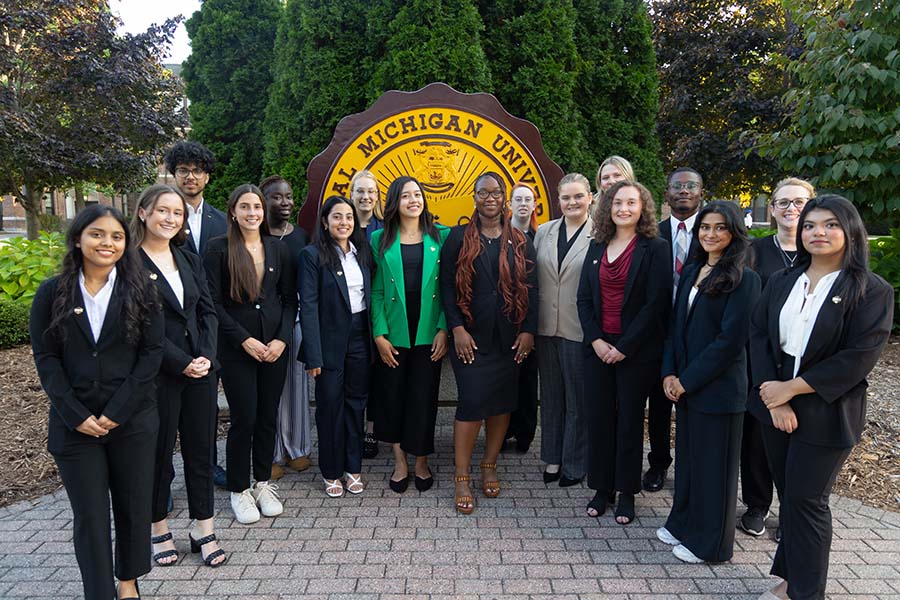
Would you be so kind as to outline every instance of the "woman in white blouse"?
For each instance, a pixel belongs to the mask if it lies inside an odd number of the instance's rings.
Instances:
[[[868,270],[868,245],[866,229],[855,207],[842,196],[828,195],[809,200],[801,213],[797,244],[797,269],[777,273],[770,278],[752,318],[751,351],[754,386],[748,408],[763,424],[763,437],[770,468],[782,496],[780,514],[783,532],[770,572],[784,580],[761,598],[824,599],[832,531],[828,499],[838,474],[853,446],[858,442],[866,419],[866,380],[888,339],[892,323],[894,300],[891,286]]]

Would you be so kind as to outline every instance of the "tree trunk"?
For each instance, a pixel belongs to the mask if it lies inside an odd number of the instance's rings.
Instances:
[[[86,206],[84,194],[84,185],[79,183],[75,185],[74,189],[75,191],[75,210],[76,214],[80,213]]]
[[[25,211],[26,215],[26,223],[27,239],[32,240],[37,239],[40,227],[39,216],[42,212],[42,187],[34,184],[26,184],[23,189],[20,195],[20,200]]]

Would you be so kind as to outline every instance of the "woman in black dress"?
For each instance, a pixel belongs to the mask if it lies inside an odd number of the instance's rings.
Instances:
[[[451,361],[457,381],[458,401],[454,432],[456,481],[455,504],[458,512],[469,515],[475,508],[469,485],[469,467],[473,448],[483,420],[486,424],[485,452],[481,464],[483,493],[488,497],[497,497],[501,491],[495,464],[508,427],[510,412],[517,407],[519,367],[531,352],[537,327],[537,293],[533,246],[526,236],[511,226],[507,210],[506,185],[501,175],[488,171],[475,181],[475,211],[468,225],[454,227],[443,247],[441,257],[443,264],[457,267],[441,269],[441,290],[448,327],[454,336]]]
[[[656,532],[659,540],[674,546],[673,554],[682,561],[691,563],[728,561],[733,554],[740,441],[748,387],[746,348],[749,336],[749,316],[759,296],[760,279],[747,265],[749,258],[749,239],[738,208],[731,202],[714,201],[699,211],[693,232],[699,241],[696,256],[681,273],[670,325],[663,354],[663,390],[676,407],[676,456],[673,506],[664,526]]]
[[[82,577],[86,600],[139,598],[136,578],[150,571],[150,535],[154,458],[159,423],[155,382],[163,357],[165,325],[156,294],[130,241],[129,227],[120,211],[109,206],[93,205],[80,212],[70,225],[66,235],[67,251],[59,274],[43,282],[33,300],[30,318],[30,334],[37,371],[50,402],[48,448],[57,465],[73,511],[75,553]],[[120,583],[115,586],[109,512],[111,499],[116,535],[114,572]]]
[[[866,380],[888,340],[893,320],[894,296],[891,286],[868,269],[868,243],[866,230],[854,205],[841,196],[827,195],[809,200],[800,216],[800,229],[797,239],[797,268],[772,275],[753,315],[751,345],[754,390],[750,398],[750,411],[761,420],[766,453],[773,477],[782,494],[780,513],[783,532],[770,573],[785,580],[762,597],[801,600],[824,599],[832,533],[829,497],[842,466],[859,438],[866,422]]]
[[[173,472],[172,458],[176,435],[180,435],[190,518],[195,520],[193,530],[189,534],[192,550],[200,552],[207,566],[219,567],[227,558],[216,542],[213,523],[214,507],[212,469],[213,446],[215,442],[217,401],[216,354],[218,318],[208,290],[204,269],[199,256],[181,248],[187,235],[185,228],[187,208],[183,195],[178,188],[159,183],[146,189],[139,198],[131,227],[133,238],[149,277],[159,292],[166,323],[166,339],[163,363],[157,381],[157,404],[160,421],[154,475],[152,542],[155,563],[160,566],[174,565],[179,559],[169,530],[167,509]]]

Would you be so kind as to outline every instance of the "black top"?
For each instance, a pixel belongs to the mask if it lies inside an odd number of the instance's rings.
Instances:
[[[405,303],[411,341],[415,339],[421,308],[421,302],[424,253],[424,242],[413,244],[401,244],[401,255],[403,266],[403,271],[405,295]]]
[[[563,262],[568,252],[571,248],[578,237],[581,233],[585,226],[586,222],[582,224],[574,234],[568,239],[566,239],[566,227],[565,222],[563,219],[560,224],[560,230],[557,238],[558,270],[560,270]]]
[[[309,242],[309,238],[307,232],[301,228],[295,225],[291,233],[287,234],[282,237],[274,236],[284,242],[288,247],[292,261],[292,271],[296,272],[299,261],[299,257],[300,253]]]
[[[753,251],[755,260],[755,270],[761,278],[762,285],[764,289],[770,277],[777,272],[783,269],[792,267],[791,259],[796,259],[797,251],[783,251],[777,244],[777,238],[775,235],[766,237],[753,239],[751,243],[751,247]]]

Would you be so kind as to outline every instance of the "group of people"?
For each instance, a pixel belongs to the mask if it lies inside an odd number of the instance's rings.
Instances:
[[[234,189],[223,214],[202,199],[214,165],[212,153],[195,142],[178,142],[165,156],[176,185],[155,184],[141,193],[131,224],[113,207],[94,205],[80,212],[68,228],[66,254],[59,274],[42,284],[32,304],[31,335],[37,369],[50,400],[49,445],[73,507],[75,549],[87,598],[139,598],[137,579],[151,567],[175,564],[179,558],[168,523],[176,436],[180,437],[190,518],[189,546],[210,568],[224,565],[228,556],[215,537],[213,516],[218,378],[230,408],[224,477],[235,519],[248,524],[284,511],[276,482],[286,467],[301,471],[310,466],[309,383],[314,380],[319,467],[325,495],[334,497],[365,492],[362,461],[385,442],[393,449],[392,491],[429,490],[442,359],[448,353],[459,391],[454,426],[454,506],[463,515],[476,509],[469,464],[483,422],[486,442],[479,462],[481,495],[490,499],[503,493],[497,463],[507,440],[524,453],[535,439],[539,398],[544,483],[568,487],[584,481],[595,493],[585,512],[596,519],[613,506],[617,524],[632,523],[638,492],[661,490],[671,462],[670,421],[674,405],[676,436],[673,508],[657,535],[685,563],[728,561],[733,552],[739,470],[747,509],[738,522],[747,533],[762,535],[775,487],[780,501],[779,544],[771,572],[783,579],[767,598],[824,598],[831,532],[828,496],[865,422],[866,379],[887,340],[892,322],[893,290],[867,268],[867,234],[855,207],[839,195],[816,196],[810,183],[790,178],[777,184],[768,207],[778,234],[750,242],[739,208],[727,201],[703,202],[703,179],[694,169],[678,168],[667,179],[665,198],[672,216],[657,224],[655,200],[625,159],[614,155],[600,164],[595,194],[582,174],[566,174],[558,184],[559,218],[536,227],[534,188],[486,171],[473,184],[474,211],[467,223],[450,228],[435,223],[422,185],[407,175],[390,182],[382,203],[376,176],[360,169],[351,180],[350,197],[330,196],[319,209],[312,239],[291,223],[293,200],[290,184],[278,175]],[[650,468],[643,475],[643,417],[649,399]],[[115,562],[110,541],[109,497],[116,527]]]

